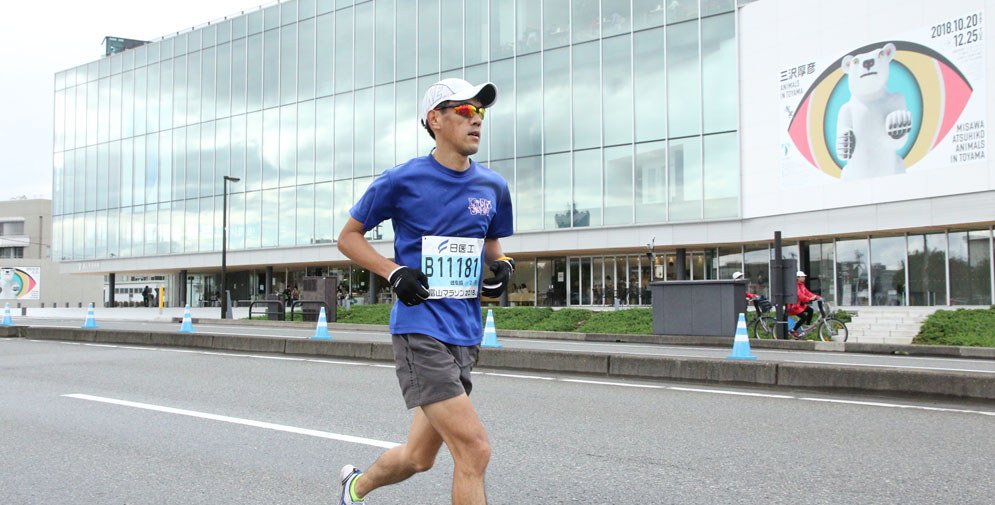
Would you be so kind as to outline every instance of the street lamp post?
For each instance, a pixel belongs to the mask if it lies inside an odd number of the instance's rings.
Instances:
[[[231,315],[228,308],[226,277],[226,261],[227,239],[227,202],[228,182],[235,183],[240,181],[240,178],[227,176],[223,176],[224,181],[223,186],[223,224],[221,278],[221,319],[230,319]]]

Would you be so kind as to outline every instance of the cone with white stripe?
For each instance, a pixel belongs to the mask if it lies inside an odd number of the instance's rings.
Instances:
[[[316,334],[311,338],[316,339],[329,339],[333,338],[329,335],[327,323],[325,308],[321,307],[316,329]]]
[[[748,359],[752,360],[758,358],[751,354],[751,353],[744,313],[740,313],[735,336],[733,350],[732,354],[727,356],[727,358],[736,359]]]
[[[177,332],[186,333],[191,333],[196,332],[192,326],[192,319],[190,311],[190,307],[187,303],[185,310],[183,321],[180,328]]]
[[[0,326],[14,326],[11,318],[10,311],[9,303],[6,303],[5,306],[2,322],[0,322]]]
[[[495,325],[493,317],[493,312],[490,308],[487,313],[487,317],[484,332],[483,340],[480,347],[504,347],[497,341],[497,337]]]
[[[88,329],[97,329],[98,327],[95,322],[94,314],[93,310],[94,306],[92,302],[91,302],[88,307],[87,315],[84,323],[81,328]]]

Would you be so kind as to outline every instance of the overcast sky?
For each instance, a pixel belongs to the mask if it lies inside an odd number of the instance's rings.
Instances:
[[[102,41],[105,36],[150,40],[239,13],[277,2],[253,0],[160,0],[30,1],[4,2],[0,36],[0,164],[0,201],[24,195],[33,198],[52,198],[52,185],[54,73],[99,59],[104,53]]]

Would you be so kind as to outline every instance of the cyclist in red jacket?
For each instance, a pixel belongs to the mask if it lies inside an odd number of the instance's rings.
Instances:
[[[795,339],[799,338],[798,329],[804,324],[810,324],[814,314],[812,309],[808,304],[815,299],[822,298],[808,290],[804,284],[806,277],[806,273],[800,270],[796,273],[797,281],[797,291],[798,303],[794,304],[789,304],[787,307],[789,316],[797,316],[797,321],[790,333]]]

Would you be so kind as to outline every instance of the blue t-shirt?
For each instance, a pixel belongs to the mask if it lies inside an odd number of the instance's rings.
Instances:
[[[507,183],[500,175],[475,162],[464,172],[454,171],[442,165],[431,156],[414,159],[386,171],[372,183],[365,193],[350,211],[351,216],[362,223],[366,232],[385,220],[391,219],[394,232],[394,260],[398,265],[430,271],[428,275],[439,275],[439,265],[448,260],[448,274],[452,275],[454,263],[458,276],[462,271],[465,279],[446,277],[443,281],[457,283],[461,281],[479,286],[484,273],[483,239],[495,239],[510,236],[513,232],[512,203]],[[426,334],[446,343],[463,346],[478,345],[482,339],[482,319],[479,294],[471,298],[434,298],[410,308],[397,300],[391,310],[390,329],[392,334],[415,333]],[[423,247],[430,247],[433,253],[427,256],[428,265],[423,264]],[[437,257],[436,252],[448,254],[450,246],[457,256]]]

